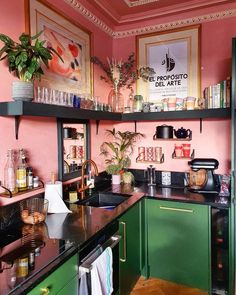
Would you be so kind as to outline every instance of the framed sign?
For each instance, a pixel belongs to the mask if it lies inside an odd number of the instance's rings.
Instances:
[[[137,82],[137,93],[143,95],[144,99],[150,102],[160,103],[163,98],[176,97],[184,98],[188,96],[199,97],[200,95],[200,61],[199,26],[195,26],[182,29],[162,32],[157,34],[153,34],[137,36],[136,42],[137,40],[138,62],[139,66],[150,66],[155,70],[156,74],[149,79],[149,83],[145,83],[141,78]]]
[[[90,52],[90,33],[82,29],[65,17],[44,4],[37,0],[28,0],[27,4],[29,13],[29,31],[32,36],[41,31],[43,31],[39,39],[46,40],[46,44],[53,47],[60,55],[64,62],[62,62],[55,54],[50,62],[49,60],[49,70],[45,66],[43,69],[45,75],[42,76],[42,83],[52,88],[73,93],[91,93],[91,75]]]

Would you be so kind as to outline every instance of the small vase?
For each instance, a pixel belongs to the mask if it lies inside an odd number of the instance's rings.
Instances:
[[[108,104],[110,105],[113,112],[123,112],[124,110],[124,97],[122,93],[121,93],[119,89],[112,89],[109,94],[108,97]]]
[[[121,182],[121,175],[119,174],[114,174],[116,175],[112,175],[112,184],[115,185],[119,185]]]

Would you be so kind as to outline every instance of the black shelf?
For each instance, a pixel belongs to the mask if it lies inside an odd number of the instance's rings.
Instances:
[[[230,118],[231,114],[230,108],[207,109],[199,110],[193,110],[158,112],[152,112],[146,113],[142,112],[128,113],[123,114],[110,112],[98,111],[82,109],[77,109],[72,107],[68,107],[56,105],[38,103],[22,101],[15,101],[11,102],[0,102],[0,116],[36,116],[51,117],[71,119],[79,119],[102,120],[125,121],[148,121],[165,120],[188,119],[211,118]]]
[[[146,113],[142,112],[128,113],[123,114],[110,112],[98,111],[82,109],[77,109],[72,107],[68,107],[56,105],[38,103],[22,101],[14,101],[10,102],[0,102],[0,116],[36,116],[51,117],[71,119],[79,119],[102,120],[125,121],[148,121],[165,120],[188,119],[211,118],[230,118],[231,114],[230,108],[207,109],[199,110],[170,111],[162,112],[152,112]]]
[[[16,101],[12,102],[4,102],[0,103],[0,116],[36,116],[61,118],[72,119],[77,119],[106,120],[121,121],[121,113],[117,113],[98,111],[82,109],[78,109],[71,107],[60,106],[58,105],[46,104],[30,102],[20,101]]]
[[[136,123],[138,121],[147,121],[170,120],[175,120],[182,119],[180,120],[193,119],[200,119],[200,133],[202,130],[202,118],[231,118],[231,112],[230,108],[209,109],[197,110],[179,111],[157,112],[152,112],[146,113],[142,112],[130,113],[124,113],[126,114],[109,112],[80,109],[56,105],[22,101],[14,101],[10,102],[0,102],[0,116],[15,116],[15,135],[17,140],[20,120],[21,115],[22,116],[55,117],[55,118],[68,119],[74,119],[95,120],[97,133],[98,133],[99,123],[100,120],[107,120],[124,122],[133,121],[135,122],[135,132],[137,128]]]
[[[231,116],[231,112],[230,108],[219,108],[217,109],[188,110],[178,111],[154,112],[145,113],[143,112],[139,112],[123,114],[122,117],[122,121],[145,121],[166,120],[187,119],[193,119],[214,118],[230,118]]]

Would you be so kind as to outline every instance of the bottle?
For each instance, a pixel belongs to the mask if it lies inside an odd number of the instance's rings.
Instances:
[[[17,193],[16,180],[15,170],[14,155],[14,151],[11,149],[10,148],[7,152],[7,160],[6,164],[4,168],[4,186],[8,189],[14,194],[15,193]]]
[[[35,268],[35,252],[33,251],[34,252],[30,252],[29,255],[28,260],[29,264],[29,268],[30,270],[34,270]]]
[[[16,175],[16,180],[18,191],[23,191],[27,189],[27,165],[25,157],[25,153],[23,149],[20,149],[19,151],[18,166],[17,164]]]
[[[33,187],[33,172],[31,167],[28,167],[27,170],[27,187],[28,189],[32,189]]]

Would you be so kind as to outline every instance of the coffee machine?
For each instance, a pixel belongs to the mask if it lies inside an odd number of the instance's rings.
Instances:
[[[218,168],[219,164],[219,163],[216,159],[210,158],[196,158],[188,162],[191,168],[188,179],[189,190],[194,192],[201,193],[217,193],[220,191],[220,187],[219,182],[217,178],[214,174],[214,170]]]

